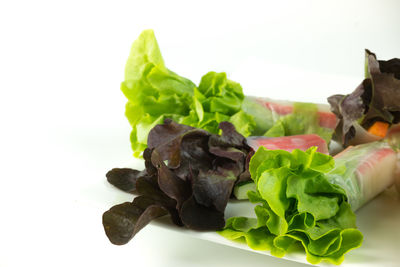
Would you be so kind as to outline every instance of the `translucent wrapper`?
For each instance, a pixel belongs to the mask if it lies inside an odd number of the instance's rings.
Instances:
[[[319,126],[326,128],[333,129],[336,127],[337,120],[336,115],[331,112],[329,104],[319,104],[300,102],[295,102],[284,100],[279,100],[263,97],[249,96],[245,96],[243,107],[244,111],[245,111],[252,115],[258,115],[250,108],[257,109],[257,105],[271,112],[271,114],[268,118],[269,121],[275,122],[282,118],[283,116],[292,114],[298,111],[303,111],[305,107],[312,108],[316,113]],[[265,113],[262,115],[266,115]]]
[[[397,154],[387,142],[373,142],[371,143],[350,147],[335,156],[335,168],[326,176],[330,183],[338,185],[345,190],[350,205],[354,212],[387,188],[394,184],[397,171],[398,158]]]
[[[397,166],[395,174],[395,182],[396,188],[399,194],[400,194],[400,151],[399,153],[400,147],[400,124],[395,124],[397,125],[392,126],[389,131],[385,139],[392,147],[396,148],[397,152]]]
[[[329,105],[309,103],[297,102],[274,100],[267,98],[249,96],[245,96],[242,105],[243,112],[248,115],[254,120],[255,126],[251,134],[253,136],[258,136],[275,137],[312,134],[316,134],[323,138],[329,144],[336,124],[336,116],[329,111]]]
[[[398,152],[397,157],[397,166],[396,171],[395,184],[398,192],[400,195],[400,155]]]
[[[397,191],[400,195],[400,153],[398,153],[397,156],[397,162],[396,175],[395,182],[397,190]]]

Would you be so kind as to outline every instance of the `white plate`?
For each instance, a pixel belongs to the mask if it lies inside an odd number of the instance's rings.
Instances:
[[[362,79],[358,77],[348,77],[294,69],[288,66],[279,66],[252,59],[244,64],[228,77],[233,80],[240,82],[246,95],[254,95],[279,99],[320,103],[326,103],[326,97],[336,93],[348,93],[358,85]],[[357,224],[364,237],[362,247],[351,251],[345,255],[345,259],[341,266],[351,267],[388,266],[400,266],[399,256],[400,252],[400,199],[394,188],[390,188],[368,203],[356,212],[357,218]],[[254,251],[245,244],[228,240],[214,232],[201,232],[193,231],[173,225],[167,217],[151,222],[151,226],[158,227],[178,233],[228,246],[263,254],[267,256],[271,256],[268,251]],[[225,214],[226,218],[234,216],[254,216],[252,203],[235,201],[228,204]],[[281,259],[309,264],[306,260],[304,252],[295,254],[288,254]],[[144,163],[136,159],[128,165],[141,169]],[[265,90],[265,83],[263,73],[268,73],[268,87],[274,90]],[[124,195],[125,202],[131,200],[130,196]],[[318,266],[326,266],[326,263],[322,263]],[[287,77],[286,73],[291,73]]]
[[[390,266],[400,266],[399,258],[400,246],[400,198],[394,187],[392,187],[383,192],[378,196],[356,212],[357,218],[357,226],[364,236],[364,240],[361,247],[351,251],[345,255],[345,259],[341,266],[349,267]],[[188,235],[194,238],[205,240],[228,246],[263,254],[267,256],[272,256],[268,251],[256,251],[251,249],[244,243],[232,241],[225,238],[214,232],[195,231],[173,225],[168,216],[152,221],[151,226],[165,229],[167,231],[173,231],[179,234],[183,234]],[[228,204],[225,213],[225,218],[236,216],[242,216],[255,217],[253,210],[254,205],[246,201],[235,201],[231,200]],[[281,259],[309,264],[306,260],[305,253],[296,253],[289,253]],[[135,160],[135,167],[143,165],[139,160]],[[319,266],[332,266],[332,265],[322,262]],[[130,201],[129,196],[126,201]]]

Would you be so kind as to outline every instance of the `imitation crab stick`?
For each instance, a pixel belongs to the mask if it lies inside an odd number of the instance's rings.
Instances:
[[[291,152],[291,151],[295,149],[299,149],[305,151],[311,147],[314,146],[318,147],[317,151],[321,153],[329,154],[328,147],[324,139],[317,135],[313,134],[307,135],[301,135],[278,137],[273,138],[263,137],[251,137],[247,138],[248,144],[255,150],[262,146],[268,149],[275,150],[279,149]]]

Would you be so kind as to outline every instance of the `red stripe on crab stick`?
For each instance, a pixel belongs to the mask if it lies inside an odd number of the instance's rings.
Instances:
[[[288,151],[290,152],[295,149],[299,149],[304,151],[314,146],[318,147],[317,151],[321,153],[327,154],[329,153],[327,145],[324,139],[317,135],[313,134],[309,134],[305,135],[300,135],[279,137],[275,137],[271,138],[267,137],[251,137],[247,138],[248,144],[255,150],[262,146],[268,149],[275,150],[279,150],[277,149]]]
[[[256,98],[256,101],[268,109],[278,114],[279,115],[287,115],[293,113],[293,103],[292,103],[288,101],[281,101],[273,102],[269,100],[261,98]],[[337,120],[336,115],[329,111],[329,106],[327,105],[318,104],[318,107],[320,110],[317,111],[318,114],[319,124],[322,127],[333,129],[336,127]],[[322,106],[324,110],[321,110]]]
[[[395,155],[396,154],[392,149],[388,148],[383,148],[370,155],[361,162],[357,169],[360,173],[361,174],[365,174],[369,172],[379,164],[385,158],[391,156],[391,157]]]

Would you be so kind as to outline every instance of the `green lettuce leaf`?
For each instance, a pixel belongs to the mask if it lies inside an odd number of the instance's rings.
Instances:
[[[166,68],[156,39],[152,30],[147,30],[142,32],[132,46],[125,70],[125,80],[121,85],[121,89],[128,100],[126,107],[126,115],[132,127],[131,138],[132,148],[136,157],[140,156],[146,147],[148,133],[154,126],[163,122],[165,118],[170,118],[177,122],[191,126],[204,129],[212,133],[219,133],[218,124],[223,121],[231,121],[240,132],[247,136],[252,133],[255,123],[251,115],[244,112],[241,108],[244,97],[240,84],[228,80],[225,73],[210,72],[203,76],[198,88],[192,81],[180,76]]]
[[[139,156],[146,147],[147,137],[149,132],[155,125],[163,122],[166,117],[177,119],[179,117],[188,115],[190,110],[189,105],[191,102],[195,85],[191,81],[176,74],[166,68],[159,49],[156,39],[152,30],[143,31],[143,32],[133,44],[126,66],[125,73],[125,80],[121,85],[121,90],[129,100],[126,106],[126,115],[132,127],[131,138],[131,144],[135,156]]]
[[[191,109],[195,111],[191,114],[192,119],[196,124],[191,126],[198,127],[214,133],[218,133],[218,126],[221,121],[228,121],[233,123],[238,132],[245,136],[249,136],[253,131],[255,124],[253,117],[242,110],[242,105],[244,98],[243,90],[240,84],[227,79],[226,73],[209,72],[202,77],[199,87],[195,89],[195,93],[193,99],[194,104],[191,105]],[[184,123],[188,121],[186,120],[180,123]],[[195,112],[196,116],[192,116]]]
[[[331,129],[322,127],[319,125],[318,114],[318,108],[316,104],[308,103],[297,103],[299,102],[293,104],[293,113],[284,116],[277,120],[273,126],[269,130],[265,132],[264,136],[271,137],[289,136],[293,135],[308,134],[316,134],[320,136],[328,143],[330,142],[333,132]]]
[[[329,182],[329,173],[343,172],[343,166],[335,166],[334,159],[330,156],[316,152],[316,148],[311,148],[307,151],[295,150],[291,153],[283,150],[270,150],[260,147],[250,161],[249,171],[256,185],[256,191],[247,192],[251,202],[260,204],[255,208],[256,218],[233,217],[228,220],[225,229],[219,232],[223,236],[233,240],[240,239],[245,241],[252,249],[269,250],[276,256],[282,256],[300,245],[305,250],[308,262],[316,264],[324,260],[338,265],[343,261],[345,252],[360,246],[363,238],[361,232],[356,229],[356,218],[347,200],[346,192],[339,186]]]

